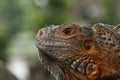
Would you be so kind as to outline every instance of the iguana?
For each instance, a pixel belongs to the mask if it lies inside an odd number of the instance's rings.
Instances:
[[[120,29],[120,25],[115,26],[101,23],[97,23],[92,25],[82,25],[67,23],[69,24],[56,25],[58,26],[52,25],[48,26],[39,30],[36,37],[36,45],[38,49],[39,53],[39,58],[42,64],[55,76],[56,80],[120,80],[120,35],[118,32],[119,27]]]

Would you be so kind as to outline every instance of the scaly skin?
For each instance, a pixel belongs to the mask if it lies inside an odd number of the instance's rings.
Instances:
[[[99,23],[92,25],[88,25],[82,26],[75,24],[65,24],[56,26],[52,25],[45,28],[40,29],[36,37],[36,45],[39,51],[39,55],[41,63],[56,77],[56,80],[120,80],[120,61],[119,57],[120,53],[120,34],[116,31],[119,29],[120,25],[116,26],[117,27],[106,24]]]

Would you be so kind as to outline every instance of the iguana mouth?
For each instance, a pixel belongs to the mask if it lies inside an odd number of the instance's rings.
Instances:
[[[41,39],[37,41],[38,45],[47,46],[59,46],[57,45],[61,46],[64,45],[68,45],[68,43],[63,42],[54,40],[48,41],[50,40]]]
[[[51,49],[49,48],[54,49],[52,48],[56,49],[60,49],[69,48],[79,51],[80,51],[80,49],[76,47],[75,46],[68,43],[62,41],[52,40],[38,39],[40,40],[37,40],[36,44],[38,47],[39,48],[44,49],[48,48]]]

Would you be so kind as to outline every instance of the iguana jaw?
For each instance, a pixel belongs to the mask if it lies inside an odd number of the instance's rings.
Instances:
[[[58,63],[56,59],[51,56],[48,55],[48,54],[41,50],[39,50],[39,59],[41,63],[42,64],[43,64],[46,69],[47,67],[47,69],[56,79],[57,80],[64,80],[65,78],[63,70]]]

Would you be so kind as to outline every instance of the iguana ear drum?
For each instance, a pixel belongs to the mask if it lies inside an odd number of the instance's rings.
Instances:
[[[90,49],[91,49],[92,44],[92,40],[90,39],[88,39],[84,41],[83,44],[85,47],[85,49],[89,50]]]

